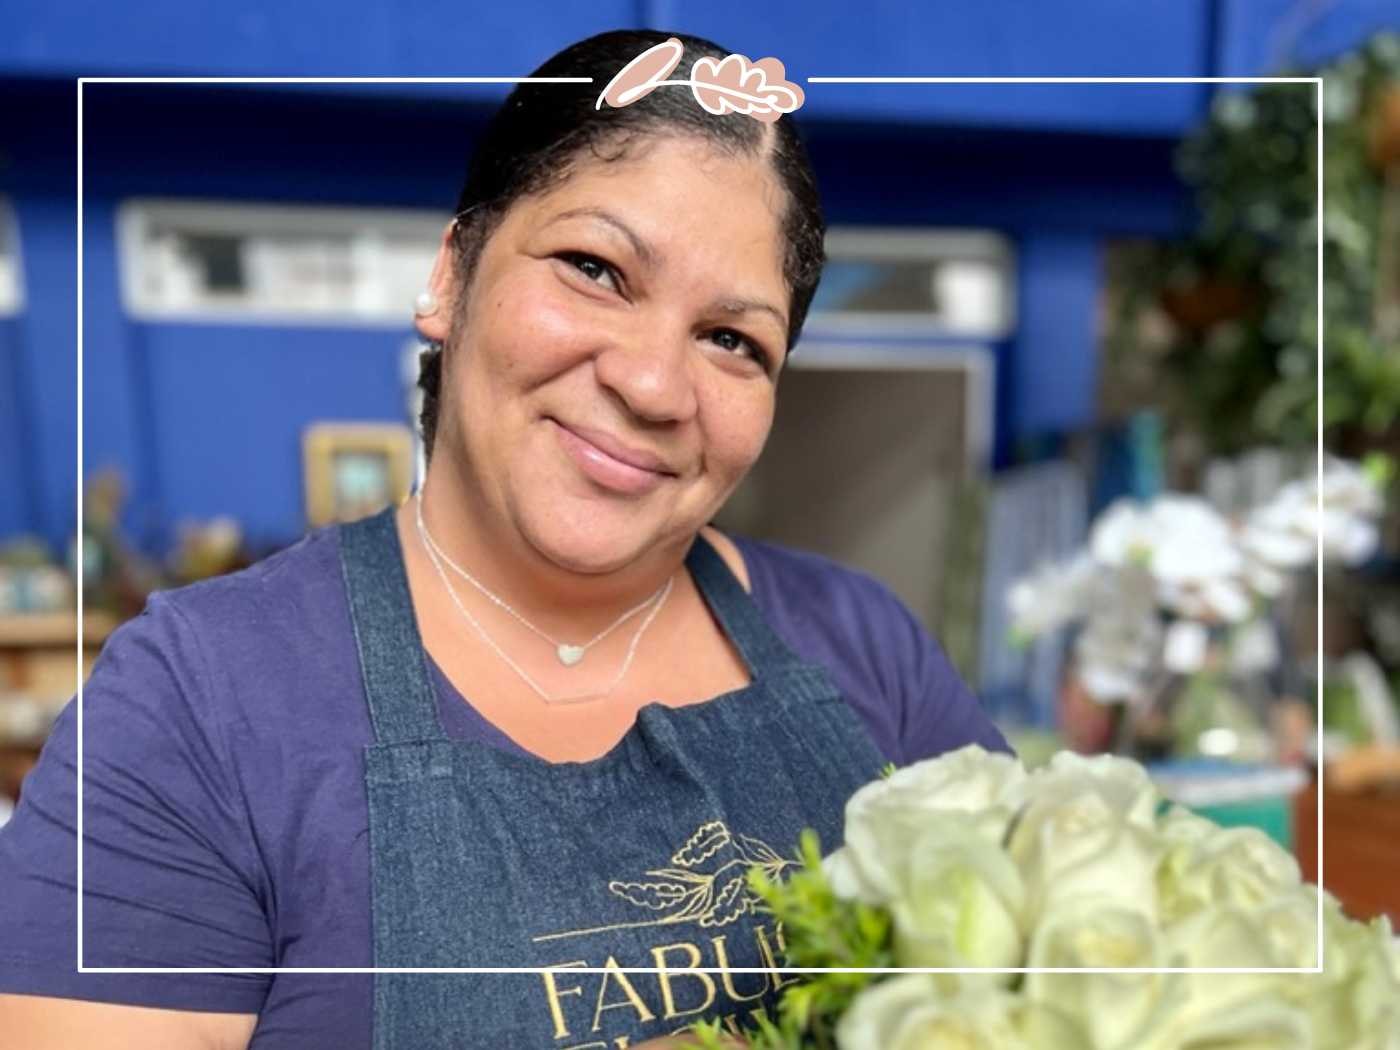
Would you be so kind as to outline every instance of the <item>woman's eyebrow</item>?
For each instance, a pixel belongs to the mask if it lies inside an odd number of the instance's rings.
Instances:
[[[712,309],[716,312],[731,315],[738,315],[754,311],[769,313],[785,331],[787,326],[787,320],[777,308],[764,301],[741,298],[726,298],[712,303]]]
[[[582,206],[561,212],[545,223],[545,227],[567,219],[579,217],[591,217],[611,226],[628,240],[633,250],[648,271],[655,270],[659,262],[658,257],[649,245],[619,218],[604,209],[594,206]]]
[[[570,218],[587,217],[600,221],[614,229],[626,238],[647,271],[651,272],[658,268],[659,258],[651,246],[629,227],[624,221],[605,209],[595,206],[580,206],[557,214],[545,223],[545,227]],[[710,304],[710,310],[733,316],[755,311],[769,313],[785,331],[787,326],[787,319],[777,307],[765,301],[746,298],[729,296],[716,300]]]

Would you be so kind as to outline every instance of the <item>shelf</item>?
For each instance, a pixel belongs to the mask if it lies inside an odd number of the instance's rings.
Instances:
[[[75,612],[0,614],[0,648],[26,648],[68,645],[75,646],[77,639],[77,617]],[[115,618],[104,612],[86,612],[83,618],[84,646],[100,645],[118,624]]]

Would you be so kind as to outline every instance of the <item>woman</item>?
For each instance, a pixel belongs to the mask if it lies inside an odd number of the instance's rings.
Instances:
[[[773,1002],[780,974],[701,973],[700,969],[781,966],[780,932],[754,908],[741,876],[755,862],[781,876],[802,827],[839,843],[844,799],[888,761],[907,762],[974,741],[1006,747],[932,641],[885,587],[819,557],[726,535],[706,525],[758,458],[773,419],[779,377],[819,280],[824,229],[812,174],[789,120],[710,115],[685,88],[662,87],[622,109],[594,105],[602,84],[666,34],[618,31],[583,41],[547,61],[535,76],[592,76],[593,84],[517,87],[481,141],[415,318],[423,338],[427,479],[417,499],[353,526],[323,530],[243,573],[153,597],[145,613],[113,635],[85,691],[83,964],[92,967],[548,967],[550,972],[490,974],[74,974],[74,710],[65,712],[1,842],[0,1046],[423,1047],[637,1047],[711,1016],[745,1016]],[[723,48],[686,36],[682,68]]]

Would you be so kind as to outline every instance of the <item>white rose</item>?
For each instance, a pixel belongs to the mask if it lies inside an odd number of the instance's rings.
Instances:
[[[1172,964],[1190,967],[1219,967],[1264,968],[1294,965],[1292,961],[1275,958],[1275,947],[1263,924],[1261,911],[1235,905],[1208,905],[1178,921],[1164,926],[1164,933],[1169,947],[1178,962]]]
[[[1159,1034],[1176,1003],[1181,975],[1124,971],[1116,973],[1029,973],[1023,990],[1030,1000],[1056,1006],[1080,1024],[1090,1038],[1089,1046],[1096,1048],[1142,1048],[1152,1045],[1151,1038]],[[1136,910],[1101,907],[1096,901],[1079,901],[1053,910],[1041,918],[1032,935],[1027,963],[1031,968],[1160,968],[1170,965],[1166,948],[1153,922]]]
[[[892,898],[902,881],[911,845],[921,838],[931,819],[941,814],[961,814],[965,821],[971,821],[988,842],[999,842],[1019,804],[1026,773],[1018,761],[1006,755],[989,753],[979,746],[973,745],[906,767],[860,788],[847,803],[845,814],[845,846],[830,858],[825,868],[837,895],[880,904]]]
[[[1318,965],[1317,891],[1315,886],[1303,883],[1292,892],[1279,896],[1261,907],[1257,913],[1261,924],[1267,932],[1273,957],[1279,967],[1313,968]]]
[[[1172,843],[1193,843],[1214,836],[1223,830],[1221,826],[1182,805],[1173,803],[1157,822],[1157,830],[1163,838]]]
[[[1153,1043],[1153,1050],[1158,1046],[1175,1050],[1313,1050],[1314,1045],[1306,1015],[1276,991],[1272,994],[1242,1002],[1229,1011],[1206,1018],[1199,1018],[1166,1036],[1171,1042]],[[1221,975],[1221,980],[1232,981],[1236,975]]]
[[[1400,1050],[1400,985],[1394,970],[1394,938],[1387,920],[1364,924],[1348,919],[1333,896],[1324,894],[1323,918],[1324,948],[1324,970],[1307,1001],[1320,1050]]]
[[[941,996],[932,975],[907,975],[875,983],[860,993],[837,1025],[836,1037],[839,1050],[1085,1050],[1082,1032],[1052,1009],[994,989],[965,990],[953,996]]]
[[[1041,915],[1064,902],[1082,897],[1139,910],[1154,922],[1157,915],[1155,874],[1164,845],[1155,832],[1155,810],[1160,798],[1141,766],[1128,760],[1106,755],[1090,758],[1061,751],[1047,768],[1035,772],[1024,787],[1029,800],[1012,829],[1007,849],[1020,868],[1030,894],[1030,915]]]
[[[1305,988],[1300,975],[1243,972],[1223,974],[1199,973],[1184,975],[1187,997],[1170,1015],[1160,1035],[1177,1040],[1166,1045],[1182,1047],[1272,1048],[1304,1050],[1310,1046],[1308,1018],[1298,999]],[[1272,935],[1264,912],[1236,906],[1209,906],[1166,928],[1164,935],[1172,966],[1196,968],[1234,968],[1253,970],[1295,966],[1296,959],[1279,957],[1279,941]]]
[[[1092,1041],[1084,1045],[1101,1050],[1304,1050],[1310,1046],[1306,1014],[1289,995],[1286,975],[1190,975],[1124,971],[1117,973],[1028,974],[1025,994],[1033,1000],[1054,1003],[1082,1025]],[[1196,929],[1205,936],[1197,957],[1187,961],[1144,915],[1127,909],[1101,909],[1089,900],[1047,914],[1033,935],[1029,964],[1033,967],[1127,967],[1145,969],[1179,966],[1261,965],[1250,953],[1263,932],[1259,926],[1236,927],[1220,922],[1213,931],[1202,922]],[[1254,963],[1234,958],[1242,953]]]
[[[1210,904],[1231,904],[1252,909],[1257,908],[1276,898],[1295,892],[1302,881],[1297,860],[1266,834],[1256,828],[1218,829],[1188,841],[1172,841],[1156,875],[1162,921],[1168,923],[1179,920]]]
[[[1021,964],[1026,893],[1017,867],[999,846],[987,841],[964,814],[943,814],[936,818],[910,852],[910,863],[889,907],[894,921],[894,945],[897,965],[912,967],[1011,967]],[[1010,975],[991,974],[987,983],[1005,984]],[[973,979],[952,983],[977,983]]]

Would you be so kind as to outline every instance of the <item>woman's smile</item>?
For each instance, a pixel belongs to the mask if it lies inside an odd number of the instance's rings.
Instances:
[[[546,423],[555,433],[562,448],[582,473],[604,488],[634,496],[650,492],[676,475],[665,468],[659,457],[623,446],[617,440],[599,432],[579,428],[583,434],[551,418]],[[650,460],[657,469],[649,469],[638,464]],[[606,445],[611,451],[606,451],[601,445]]]

